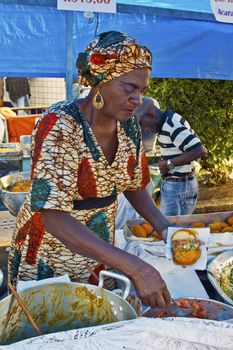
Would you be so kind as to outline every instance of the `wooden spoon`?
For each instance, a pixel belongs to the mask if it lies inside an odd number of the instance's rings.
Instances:
[[[8,282],[8,286],[12,293],[16,299],[21,308],[25,314],[29,322],[37,333],[38,335],[42,335],[42,333],[27,309],[24,303],[24,302],[19,295],[15,289],[10,282],[9,284]]]

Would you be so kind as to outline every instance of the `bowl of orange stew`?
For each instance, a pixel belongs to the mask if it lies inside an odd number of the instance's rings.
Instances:
[[[30,172],[19,172],[4,176],[4,177],[0,178],[0,196],[2,201],[5,206],[10,212],[12,215],[16,216],[26,196],[30,189],[31,183],[31,176]]]

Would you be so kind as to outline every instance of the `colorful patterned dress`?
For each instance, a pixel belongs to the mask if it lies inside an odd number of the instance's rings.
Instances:
[[[142,146],[140,130],[135,117],[130,118],[127,122],[117,122],[118,148],[113,162],[110,166],[97,142],[89,124],[80,111],[75,101],[71,102],[66,101],[55,104],[43,115],[37,124],[32,136],[32,184],[31,189],[18,215],[9,256],[9,278],[12,283],[16,284],[18,280],[36,280],[68,274],[72,281],[87,282],[90,275],[86,267],[87,262],[92,269],[96,267],[99,263],[91,259],[72,252],[62,243],[45,229],[40,209],[54,209],[68,212],[73,217],[80,221],[103,239],[114,244],[114,225],[117,206],[116,198],[111,204],[97,209],[89,209],[75,210],[73,203],[93,199],[97,199],[116,195],[126,190],[131,191],[145,187],[150,182],[150,177],[146,157]]]

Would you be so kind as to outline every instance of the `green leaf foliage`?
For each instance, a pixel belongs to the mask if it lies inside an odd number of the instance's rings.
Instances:
[[[208,151],[208,155],[202,161],[202,168],[200,174],[200,180],[210,185],[215,185],[227,182],[233,167],[233,81],[225,81],[194,79],[162,79],[152,78],[150,82],[147,93],[147,96],[155,98],[159,101],[162,110],[168,108],[182,115],[190,124]]]

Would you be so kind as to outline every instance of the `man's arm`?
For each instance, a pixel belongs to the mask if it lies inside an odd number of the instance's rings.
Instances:
[[[193,161],[198,159],[201,158],[207,154],[207,152],[206,148],[202,145],[201,145],[196,148],[190,151],[187,151],[178,156],[171,159],[170,158],[171,163],[175,166],[186,165],[184,164],[189,164]],[[160,160],[159,163],[160,173],[161,171],[162,175],[166,175],[169,169],[168,170],[167,164],[167,160]]]

